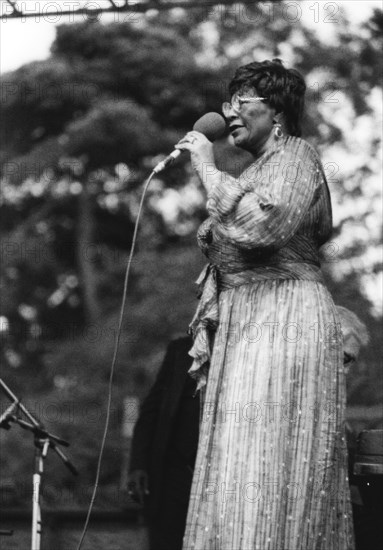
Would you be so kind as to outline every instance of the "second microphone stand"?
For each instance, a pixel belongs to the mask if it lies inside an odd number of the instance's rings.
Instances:
[[[14,422],[20,425],[24,429],[31,431],[34,435],[35,453],[35,470],[33,475],[32,510],[32,525],[31,550],[40,550],[41,544],[42,523],[41,518],[40,490],[44,465],[44,459],[46,458],[49,448],[53,449],[73,475],[78,475],[78,471],[57,445],[69,447],[69,443],[55,435],[48,432],[40,421],[32,415],[0,377],[0,386],[9,399],[13,402],[11,405],[0,418],[0,427],[6,429],[10,429],[10,423]],[[24,420],[13,413],[19,410],[28,418],[29,422]]]

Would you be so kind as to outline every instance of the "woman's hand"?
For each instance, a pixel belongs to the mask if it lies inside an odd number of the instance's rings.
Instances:
[[[143,470],[138,469],[131,472],[128,477],[128,494],[137,502],[143,506],[145,502],[145,499],[149,493],[149,485],[148,476],[147,472]]]
[[[219,174],[215,164],[213,149],[213,144],[209,141],[205,135],[197,131],[189,131],[175,146],[176,149],[187,150],[191,152],[191,162],[193,167],[198,174],[203,184],[208,191],[213,182],[213,178]]]

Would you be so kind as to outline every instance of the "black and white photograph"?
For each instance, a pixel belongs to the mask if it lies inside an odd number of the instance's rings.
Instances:
[[[251,0],[0,0],[0,362],[0,548],[9,550],[373,550],[383,547],[383,379],[382,348],[383,286],[382,206],[383,0]]]

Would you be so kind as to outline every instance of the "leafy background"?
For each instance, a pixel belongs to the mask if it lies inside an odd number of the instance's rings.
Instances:
[[[128,22],[103,23],[96,20],[60,26],[49,58],[3,75],[0,130],[2,183],[0,210],[2,235],[1,261],[1,356],[4,381],[49,428],[72,443],[69,454],[82,474],[78,484],[54,456],[47,461],[45,500],[52,506],[79,506],[87,502],[95,472],[106,407],[106,392],[127,259],[144,179],[153,167],[205,111],[220,111],[220,103],[228,98],[227,84],[237,66],[251,61],[279,57],[305,74],[308,86],[304,136],[320,150],[332,192],[335,228],[333,238],[323,249],[323,266],[327,282],[336,302],[353,310],[368,327],[371,342],[348,374],[348,397],[354,430],[381,425],[382,376],[381,371],[382,264],[381,239],[381,124],[382,86],[380,60],[383,14],[377,9],[368,21],[356,26],[349,21],[340,4],[332,40],[322,40],[312,28],[286,10],[286,2],[276,2],[272,18],[269,4],[255,3],[187,10],[181,8],[131,17]],[[141,222],[115,376],[111,423],[102,467],[99,506],[109,506],[119,492],[125,444],[121,435],[123,399],[143,398],[155,376],[169,338],[185,333],[196,304],[194,282],[204,262],[195,242],[195,231],[205,216],[205,196],[184,155],[172,167],[155,178],[150,186]],[[33,462],[32,437],[15,426],[9,432],[1,430],[3,495],[9,505],[24,504]],[[236,174],[250,159],[234,148],[228,135],[214,144],[218,167]],[[2,410],[10,403],[2,396]]]

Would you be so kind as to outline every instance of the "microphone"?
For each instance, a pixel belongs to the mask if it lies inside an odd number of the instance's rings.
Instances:
[[[214,141],[223,135],[226,128],[226,123],[224,118],[216,112],[207,113],[197,120],[192,129],[203,134],[211,141]],[[176,149],[170,154],[153,169],[153,173],[157,174],[170,164],[181,155],[182,150]]]

